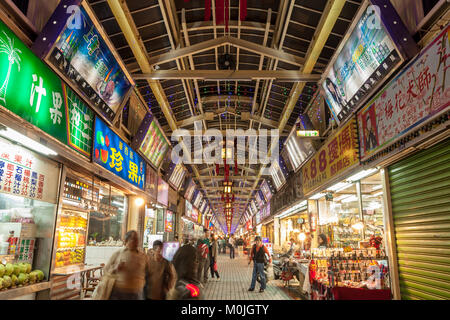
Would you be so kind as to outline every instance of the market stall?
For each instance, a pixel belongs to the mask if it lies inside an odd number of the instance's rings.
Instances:
[[[55,223],[57,207],[57,198],[60,175],[60,165],[45,157],[13,143],[0,137],[0,287],[0,299],[11,299],[19,297],[23,299],[34,299],[37,292],[50,288],[49,278],[51,261],[51,250],[53,242],[53,230]]]
[[[388,258],[386,252],[384,223],[385,219],[384,204],[384,192],[380,172],[376,169],[363,170],[336,184],[323,190],[310,198],[316,204],[309,206],[311,215],[317,222],[315,237],[317,241],[311,252],[311,261],[309,269],[312,288],[312,299],[390,299],[390,276]]]

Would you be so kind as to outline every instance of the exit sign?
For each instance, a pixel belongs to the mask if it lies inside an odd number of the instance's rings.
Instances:
[[[297,136],[300,137],[319,137],[319,131],[311,130],[297,130]]]

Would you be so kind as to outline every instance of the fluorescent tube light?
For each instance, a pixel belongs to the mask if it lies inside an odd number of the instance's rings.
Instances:
[[[338,192],[343,190],[351,186],[352,185],[351,183],[341,182],[327,189],[330,191]]]
[[[354,196],[351,196],[340,201],[346,203],[356,201],[359,199],[357,197],[353,195]]]
[[[309,198],[311,200],[317,200],[325,196],[325,193],[318,193],[314,195]]]
[[[375,168],[371,168],[373,169],[365,170],[361,171],[356,174],[352,176],[348,179],[346,180],[353,181],[358,181],[368,176],[369,176],[378,171],[379,170]]]
[[[0,136],[2,136],[13,142],[19,143],[20,144],[39,153],[46,155],[52,155],[56,156],[57,154],[55,151],[20,133],[10,128],[6,127],[2,128],[4,129],[0,129]]]
[[[378,185],[374,187],[373,186],[372,191],[374,191],[382,189],[382,185]]]
[[[334,201],[339,201],[343,200],[352,196],[353,195],[345,194],[343,195],[341,195],[335,198],[334,197]]]

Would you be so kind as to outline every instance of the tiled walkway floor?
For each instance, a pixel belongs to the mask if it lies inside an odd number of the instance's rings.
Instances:
[[[220,275],[220,282],[215,279],[211,279],[211,275],[209,273],[209,279],[204,290],[204,299],[207,300],[291,300],[293,299],[280,288],[275,285],[273,281],[269,282],[264,293],[259,293],[259,283],[256,284],[255,292],[247,292],[251,282],[253,263],[248,265],[247,257],[243,257],[242,254],[231,261],[228,255],[220,254],[218,260],[218,271]]]

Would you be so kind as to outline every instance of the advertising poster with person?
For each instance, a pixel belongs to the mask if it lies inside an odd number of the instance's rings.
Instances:
[[[388,34],[375,10],[369,6],[362,15],[353,31],[340,52],[331,68],[326,75],[322,84],[330,108],[335,116],[339,121],[343,121],[358,104],[363,99],[368,96],[374,86],[386,77],[401,61],[400,56],[392,40]]]

